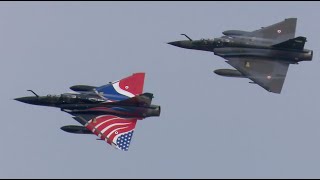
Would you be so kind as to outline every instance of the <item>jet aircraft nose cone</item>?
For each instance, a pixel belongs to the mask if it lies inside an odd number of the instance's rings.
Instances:
[[[183,40],[181,41],[177,41],[169,42],[168,44],[178,47],[182,48],[191,49],[196,49],[196,48],[193,43],[192,41],[187,40]]]
[[[24,103],[33,104],[37,104],[35,103],[39,100],[38,99],[37,97],[19,97],[21,98],[17,98],[13,99]]]
[[[175,46],[180,47],[181,45],[180,41],[175,41],[173,42],[168,42],[168,44]]]
[[[15,98],[14,100],[22,102],[26,102],[25,101],[26,98],[24,97],[20,97],[22,98]]]

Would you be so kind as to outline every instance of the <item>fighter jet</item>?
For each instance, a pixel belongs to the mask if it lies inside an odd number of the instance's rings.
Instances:
[[[313,50],[303,49],[307,38],[302,36],[295,37],[297,18],[288,18],[280,22],[254,31],[228,30],[223,32],[223,36],[218,38],[210,39],[193,40],[185,34],[180,34],[187,37],[189,40],[170,42],[168,44],[183,48],[197,50],[208,51],[212,52],[216,55],[226,59],[228,64],[234,67],[236,69],[218,69],[214,71],[218,75],[230,77],[237,77],[248,78],[252,80],[250,83],[257,84],[267,90],[267,91],[280,94],[285,80],[289,65],[292,64],[297,64],[301,61],[311,61],[313,56]]]
[[[153,97],[152,93],[142,93],[144,84],[145,73],[134,73],[133,75],[117,81],[111,82],[109,84],[98,87],[83,85],[76,85],[69,88],[76,92],[55,95],[40,96],[33,91],[29,90],[36,96],[32,96],[17,98],[14,100],[34,105],[48,106],[60,108],[63,111],[72,115],[75,120],[79,122],[82,126],[73,125],[69,125],[61,127],[62,130],[70,133],[83,134],[95,134],[100,138],[96,140],[103,140],[118,149],[127,151],[129,147],[137,121],[147,117],[160,116],[161,107],[157,105],[152,105],[151,102]]]

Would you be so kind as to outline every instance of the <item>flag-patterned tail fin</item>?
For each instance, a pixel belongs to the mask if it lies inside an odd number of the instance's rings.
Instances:
[[[125,100],[126,99],[131,98],[142,93],[144,84],[145,73],[134,73],[134,74],[130,76],[120,80],[110,83],[106,85],[95,88],[95,92],[105,99],[110,102],[117,101]]]
[[[127,151],[130,145],[137,120],[136,118],[123,118],[111,115],[102,115],[94,118],[88,121],[85,125],[85,127],[95,134],[100,138],[115,147],[121,150]]]

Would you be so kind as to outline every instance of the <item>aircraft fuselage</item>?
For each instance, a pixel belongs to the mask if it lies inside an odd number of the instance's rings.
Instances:
[[[124,117],[131,117],[144,118],[154,116],[160,116],[160,106],[155,105],[143,106],[134,106],[136,105],[122,103],[120,104],[116,102],[108,102],[101,97],[97,95],[92,93],[84,94],[76,94],[66,93],[64,94],[58,95],[36,96],[32,96],[17,98],[15,100],[26,103],[34,105],[48,106],[53,107],[61,108],[61,110],[67,112],[72,113],[93,114],[100,115],[108,113],[109,114],[116,115]]]
[[[216,55],[222,57],[256,57],[270,59],[270,60],[274,59],[286,61],[292,64],[296,63],[300,61],[308,61],[312,60],[313,52],[312,50],[305,49],[301,50],[297,50],[272,47],[272,45],[276,43],[272,40],[260,38],[253,37],[231,36],[224,36],[220,38],[209,39],[193,40],[187,40],[171,42],[169,44],[179,47],[189,49],[208,51],[212,52]]]

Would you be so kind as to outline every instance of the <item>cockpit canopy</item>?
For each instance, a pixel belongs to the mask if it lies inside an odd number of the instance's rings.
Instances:
[[[62,96],[60,95],[52,94],[48,94],[47,97],[52,98],[60,98]]]
[[[234,42],[234,38],[230,36],[223,36],[219,38],[215,38],[214,41],[216,43],[217,47],[225,45],[229,43],[230,43]]]
[[[74,94],[66,93],[61,95],[63,98],[69,98],[74,99],[78,97]]]

